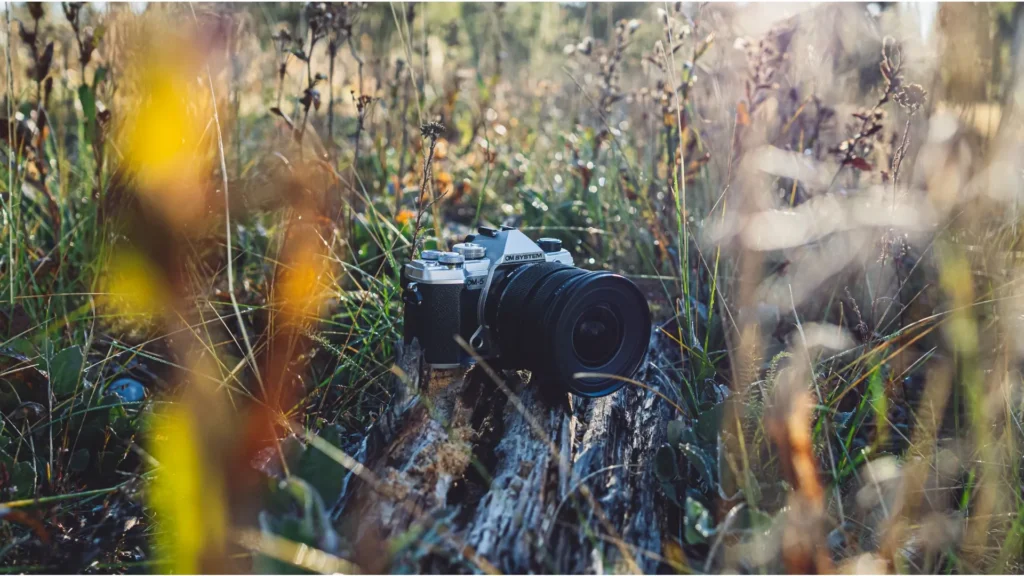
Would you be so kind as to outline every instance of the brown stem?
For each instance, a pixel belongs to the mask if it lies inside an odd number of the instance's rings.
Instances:
[[[334,83],[335,63],[337,52],[337,45],[336,40],[331,40],[329,47],[329,71],[328,76],[329,88],[329,92],[327,116],[327,135],[329,148],[333,156],[335,151],[334,130],[333,131],[334,121]]]
[[[358,81],[359,99],[364,94],[363,83],[363,67],[364,63],[356,51],[351,35],[349,35],[347,41],[353,58],[357,61],[358,67]],[[354,168],[358,160],[359,150],[359,139],[363,126],[363,115],[360,113],[359,126],[356,133],[356,137],[353,164]]]
[[[399,182],[396,192],[395,214],[399,213],[402,197],[402,180],[404,177],[406,169],[406,157],[408,145],[409,132],[405,124],[406,118],[408,117],[409,99],[409,89],[410,77],[406,76],[403,85],[403,102],[402,115],[399,124],[402,134],[402,140],[399,158],[399,170],[398,174]]]
[[[283,93],[283,84],[286,73],[286,59],[279,65],[278,79],[277,102],[277,107],[280,109]]]
[[[430,176],[432,161],[435,152],[436,142],[436,138],[431,137],[428,154],[425,156],[422,176],[420,185],[417,212],[414,230],[412,240],[412,256],[415,258],[419,250],[418,246],[419,236],[422,225],[422,219],[426,209],[429,205],[425,206],[424,203],[425,194],[430,181]]]

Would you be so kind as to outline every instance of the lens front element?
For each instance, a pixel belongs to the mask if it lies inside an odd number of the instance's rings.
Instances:
[[[622,337],[620,327],[620,322],[610,303],[603,303],[585,310],[576,322],[572,335],[573,348],[576,355],[584,365],[594,368],[598,368],[608,363],[622,344]]]
[[[650,312],[646,300],[634,283],[619,275],[601,271],[593,272],[553,262],[523,265],[511,272],[493,287],[494,293],[488,297],[488,323],[496,333],[501,356],[513,366],[529,368],[540,385],[561,386],[578,395],[596,397],[611,394],[623,386],[624,382],[616,377],[631,377],[642,362],[649,341],[651,326]],[[595,376],[576,378],[578,373],[591,373]]]

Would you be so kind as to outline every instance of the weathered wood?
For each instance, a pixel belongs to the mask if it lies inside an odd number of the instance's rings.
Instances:
[[[352,521],[346,532],[355,543],[356,562],[373,571],[388,569],[383,543],[400,541],[405,535],[418,534],[393,561],[408,564],[405,568],[424,572],[460,569],[450,560],[461,555],[469,569],[509,572],[550,572],[655,571],[660,556],[659,495],[650,463],[673,415],[670,404],[649,390],[629,384],[612,396],[591,400],[555,393],[542,382],[530,382],[528,373],[494,373],[479,365],[466,371],[422,371],[417,344],[401,351],[397,365],[408,377],[395,379],[394,400],[356,456],[376,480],[375,486],[350,474],[337,512]],[[658,366],[666,363],[656,334],[638,381],[673,398],[675,391]]]

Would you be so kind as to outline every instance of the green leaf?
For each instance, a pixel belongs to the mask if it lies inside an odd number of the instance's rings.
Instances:
[[[36,353],[36,349],[28,339],[21,337],[23,338],[18,338],[10,342],[6,345],[6,348],[26,357],[33,357]]]
[[[678,446],[683,440],[683,435],[686,427],[681,420],[673,420],[668,423],[667,430],[667,441],[670,446]]]
[[[747,525],[746,527],[752,530],[762,532],[769,530],[773,523],[773,518],[768,514],[756,508],[748,507],[747,510]]]
[[[41,353],[42,357],[47,359],[52,358],[55,352],[54,346],[53,339],[49,338],[44,338],[41,345]]]
[[[95,70],[92,87],[94,93],[101,83],[106,79],[108,71],[107,67],[101,66]]]
[[[691,427],[685,427],[682,431],[680,437],[679,443],[685,443],[699,445],[701,444],[693,428]],[[713,446],[716,443],[712,443]]]
[[[109,409],[108,414],[108,420],[111,430],[117,435],[124,438],[130,437],[135,430],[135,424],[132,418],[128,414],[124,406],[114,406]]]
[[[661,446],[656,453],[655,458],[655,474],[658,479],[664,482],[671,482],[679,478],[679,470],[677,456],[675,449],[666,444]]]
[[[678,447],[679,451],[684,455],[689,463],[697,470],[705,489],[709,489],[715,485],[714,471],[715,467],[712,458],[697,446],[692,444],[680,444]]]
[[[484,80],[481,74],[478,71],[476,80],[477,88],[481,100],[485,102],[489,100],[490,96],[490,89],[488,84]]]
[[[884,425],[887,419],[888,405],[882,374],[880,367],[876,367],[871,374],[868,383],[868,395],[873,412],[878,432],[875,441],[875,446],[884,445],[888,436],[889,427]]]
[[[338,537],[331,523],[326,507],[316,490],[302,479],[293,476],[271,485],[267,507],[260,515],[259,523],[262,532],[276,535],[296,543],[323,549],[332,554],[338,542]],[[298,567],[260,555],[256,560],[261,572],[269,569],[273,573],[306,573]]]
[[[97,111],[94,89],[85,84],[79,85],[78,94],[82,108],[85,121],[84,122],[86,137],[89,142],[95,142],[95,134]]]
[[[685,525],[685,539],[690,545],[703,543],[714,534],[714,529],[711,524],[710,516],[704,505],[697,500],[687,496],[685,507],[685,512],[686,516]]]
[[[700,414],[694,427],[699,438],[703,441],[709,443],[716,442],[718,433],[721,427],[721,422],[724,415],[725,403],[720,403],[711,407]]]
[[[664,494],[674,503],[681,508],[683,507],[683,504],[679,501],[677,491],[674,484],[670,482],[662,482],[661,484]]]
[[[35,473],[30,462],[18,462],[9,467],[9,486],[13,487],[13,499],[22,499],[31,497],[35,490],[34,479],[35,481]]]
[[[65,349],[53,356],[49,363],[49,374],[52,393],[58,397],[64,397],[72,395],[75,391],[78,385],[84,363],[84,358],[80,346],[73,346]]]
[[[319,449],[307,449],[300,458],[298,468],[294,472],[316,490],[326,503],[333,504],[340,495],[344,479],[348,472],[342,465]],[[335,425],[325,428],[320,434],[323,439],[337,447],[342,446],[342,430],[340,426]]]

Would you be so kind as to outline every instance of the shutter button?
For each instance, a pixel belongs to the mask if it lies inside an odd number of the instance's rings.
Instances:
[[[438,258],[439,263],[449,266],[457,267],[463,264],[464,258],[462,255],[456,252],[442,252]]]

